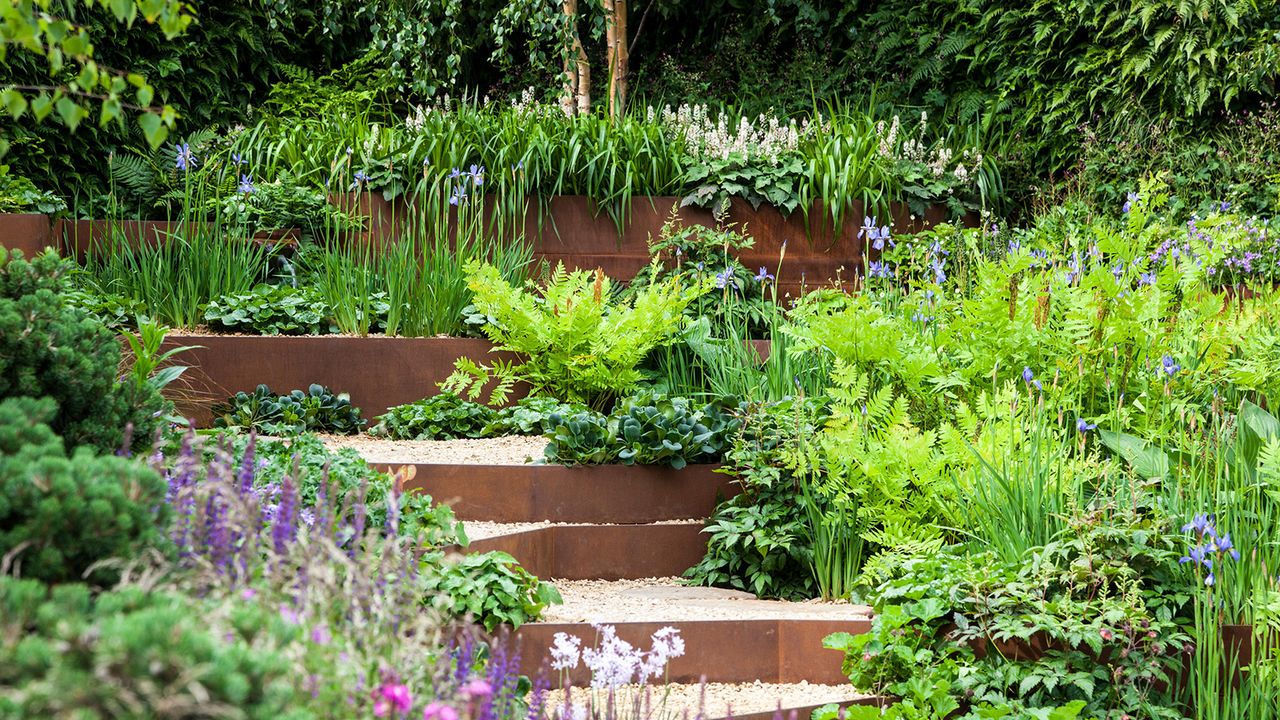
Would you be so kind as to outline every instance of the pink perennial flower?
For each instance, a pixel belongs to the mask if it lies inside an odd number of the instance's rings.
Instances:
[[[395,681],[387,681],[375,691],[374,713],[375,717],[388,717],[393,710],[397,716],[409,712],[412,708],[412,696],[407,686]]]
[[[486,681],[482,679],[477,678],[471,680],[462,686],[460,691],[463,699],[472,700],[486,698],[493,694],[492,686]]]
[[[423,720],[458,720],[458,714],[455,709],[447,705],[437,702],[432,702],[425,707],[423,711]]]

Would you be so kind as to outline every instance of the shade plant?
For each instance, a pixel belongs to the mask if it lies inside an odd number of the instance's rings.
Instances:
[[[517,288],[504,281],[495,266],[474,262],[468,268],[468,285],[474,294],[476,309],[496,320],[482,328],[497,349],[515,353],[518,360],[484,365],[462,358],[443,388],[475,399],[483,395],[488,382],[496,382],[488,394],[490,402],[501,402],[518,382],[563,401],[580,402],[597,409],[606,409],[620,396],[637,385],[642,377],[639,366],[652,349],[673,341],[675,333],[684,323],[683,311],[701,289],[701,283],[677,277],[649,287],[627,301],[612,300],[612,282],[601,272],[567,271],[560,265],[541,287]]]

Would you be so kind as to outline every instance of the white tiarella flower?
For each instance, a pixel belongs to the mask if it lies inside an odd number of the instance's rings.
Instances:
[[[551,666],[553,670],[569,670],[577,668],[579,664],[581,639],[561,632],[555,634],[553,638],[553,644],[550,650],[552,658]]]

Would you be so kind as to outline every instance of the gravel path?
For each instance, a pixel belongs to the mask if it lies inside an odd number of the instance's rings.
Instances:
[[[695,717],[701,706],[707,717],[713,718],[776,710],[780,703],[783,708],[819,705],[831,702],[847,702],[866,698],[851,686],[812,685],[807,683],[793,684],[775,684],[761,683],[739,684],[708,683],[704,685],[684,685],[676,684],[649,687],[649,700],[652,713],[643,716],[658,718],[682,718],[687,710],[689,718]],[[644,690],[637,686],[623,686],[615,697],[626,702],[644,698]],[[561,707],[564,702],[564,691],[556,690],[547,694],[546,708]],[[586,704],[592,691],[588,689],[574,689],[569,696],[574,704]],[[607,698],[601,693],[595,702],[602,706]]]
[[[610,581],[588,580],[549,580],[562,594],[565,604],[549,606],[543,613],[542,621],[559,623],[594,622],[667,622],[674,624],[684,621],[771,619],[858,620],[871,617],[870,607],[842,602],[761,600],[748,593],[726,589],[685,586],[678,577]]]
[[[364,435],[350,436],[327,435],[322,438],[327,445],[334,448],[352,447],[369,462],[393,464],[458,464],[481,465],[520,465],[543,460],[547,440],[540,436],[507,436],[498,438],[406,441],[381,439]]]

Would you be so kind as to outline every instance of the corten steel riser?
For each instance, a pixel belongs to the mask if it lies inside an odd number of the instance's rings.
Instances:
[[[266,384],[275,392],[282,394],[317,383],[328,386],[333,392],[348,392],[353,403],[370,422],[393,406],[413,402],[439,393],[439,384],[452,373],[457,359],[464,356],[483,363],[517,359],[514,354],[492,352],[493,344],[484,339],[440,337],[422,338],[375,336],[364,337],[334,336],[189,335],[178,331],[167,336],[165,347],[198,346],[173,358],[174,363],[191,367],[167,393],[175,398],[180,413],[205,428],[212,422],[211,407],[239,391],[250,392],[259,384]],[[768,341],[751,341],[762,359],[769,357]],[[508,399],[511,403],[526,395],[527,387],[517,383]]]
[[[0,214],[0,247],[12,250],[20,250],[25,258],[30,259],[48,247],[60,248],[60,244],[53,234],[49,216],[38,214]]]
[[[667,626],[677,627],[685,642],[686,654],[669,662],[670,681],[680,683],[717,682],[808,683],[838,685],[847,683],[848,679],[841,671],[843,652],[822,648],[822,638],[836,632],[864,633],[870,629],[870,620],[714,620],[655,622],[605,623],[615,627],[620,638],[641,649],[649,649],[653,632]],[[562,632],[580,637],[585,648],[597,645],[596,631],[586,623],[532,623],[523,626],[513,633],[511,641],[520,649],[521,672],[535,677],[550,660],[547,650],[552,645],[555,633]],[[590,681],[590,670],[580,664],[568,677],[579,688]]]
[[[677,471],[667,466],[594,465],[569,467],[558,465],[487,465],[415,464],[412,477],[403,488],[426,492],[437,502],[449,504],[459,519],[509,523],[537,522],[634,524],[710,517],[719,500],[737,494],[739,487],[730,476],[715,471],[719,465],[691,465]],[[379,470],[390,471],[405,465],[401,463],[373,463]]]
[[[538,577],[566,580],[612,580],[678,576],[701,561],[707,547],[702,522],[678,524],[601,525],[581,524],[555,525],[476,540],[464,550],[469,553],[500,551],[510,554],[527,570]]]
[[[453,372],[455,360],[463,356],[487,363],[498,359],[513,360],[512,354],[492,352],[492,344],[482,339],[437,337],[431,338],[320,336],[187,335],[175,333],[168,336],[164,347],[201,346],[178,355],[173,361],[190,368],[176,384],[175,396],[179,411],[203,427],[212,423],[211,406],[240,391],[250,392],[259,384],[267,384],[274,392],[283,394],[316,383],[328,386],[333,392],[348,392],[352,402],[369,421],[394,406],[415,401],[439,393],[438,385]],[[510,397],[514,400],[524,396],[526,389],[518,386]]]

